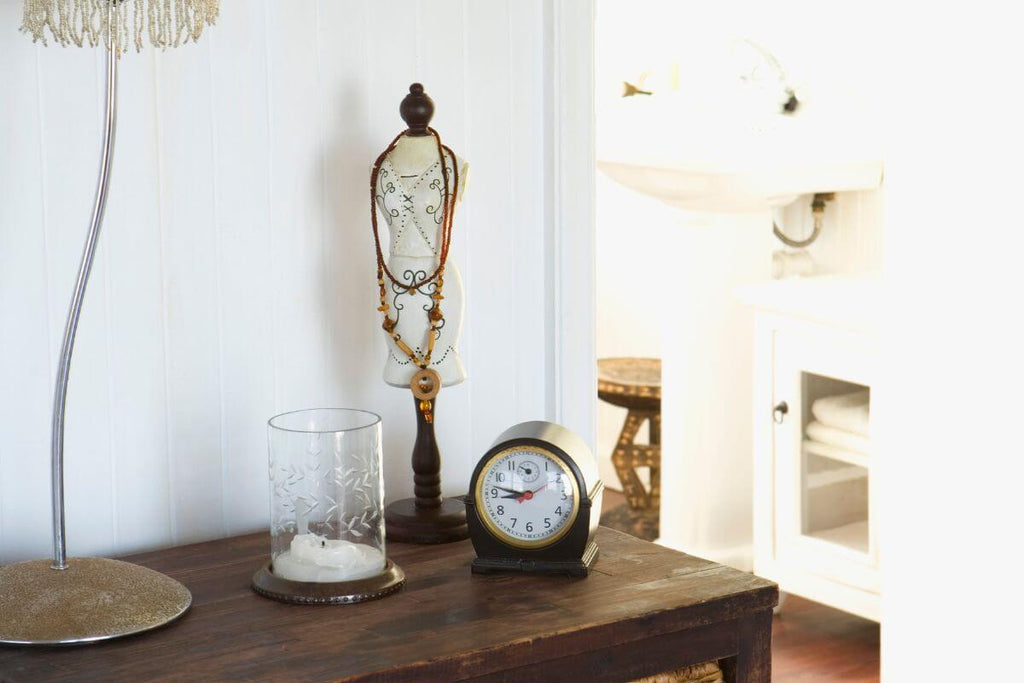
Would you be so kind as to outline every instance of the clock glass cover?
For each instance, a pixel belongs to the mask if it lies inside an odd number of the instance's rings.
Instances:
[[[475,494],[481,519],[492,534],[509,545],[521,548],[536,548],[552,544],[569,531],[578,514],[579,486],[570,468],[555,454],[535,446],[514,446],[498,452],[485,464],[477,482]]]

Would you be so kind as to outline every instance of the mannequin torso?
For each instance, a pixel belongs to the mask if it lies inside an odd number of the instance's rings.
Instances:
[[[400,138],[381,166],[375,190],[375,204],[390,229],[388,268],[405,285],[425,280],[437,268],[440,245],[443,186],[442,168],[434,136],[405,136]],[[464,290],[457,266],[449,255],[444,275],[442,310],[444,314],[444,325],[438,329],[430,367],[440,375],[442,386],[452,386],[466,380],[466,372],[457,348],[463,318]],[[395,332],[422,357],[430,328],[427,312],[431,309],[435,283],[429,283],[414,293],[392,285],[388,287],[388,300],[396,323]],[[384,370],[385,383],[407,389],[418,368],[388,334],[387,338],[388,356]],[[457,164],[459,180],[457,200],[461,200],[468,176],[468,163],[457,157],[449,158],[447,152],[444,166],[451,184],[453,163]],[[458,226],[453,226],[453,233],[458,233]]]

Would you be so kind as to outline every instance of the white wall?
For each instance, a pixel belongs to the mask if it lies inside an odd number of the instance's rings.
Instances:
[[[173,544],[260,528],[268,516],[265,420],[278,412],[312,406],[352,406],[378,411],[384,418],[385,474],[390,498],[411,491],[412,402],[408,393],[383,386],[380,375],[385,352],[377,312],[366,190],[370,162],[403,125],[396,110],[411,81],[422,81],[438,106],[434,126],[473,167],[468,194],[457,218],[452,251],[464,274],[468,304],[462,347],[471,380],[439,397],[438,422],[446,493],[464,493],[472,464],[502,429],[519,420],[557,416],[551,305],[552,176],[550,81],[552,14],[541,0],[476,2],[468,0],[224,0],[218,25],[198,44],[162,53],[131,54],[122,59],[120,121],[110,204],[73,364],[67,423],[68,548],[72,554],[106,553]],[[21,1],[0,0],[0,150],[0,562],[49,554],[49,416],[54,364],[95,182],[101,110],[101,52],[38,46],[19,34]]]
[[[969,680],[978,675],[979,653],[989,653],[994,678],[1014,678],[1006,655],[1019,649],[1024,595],[1015,588],[1020,572],[1024,453],[1019,431],[1024,410],[1024,315],[1020,296],[1024,289],[1024,220],[1013,204],[1024,183],[1024,138],[1021,133],[1024,105],[1017,82],[1024,51],[1013,9],[1002,3],[981,2],[964,12],[942,8],[930,13],[924,25],[916,8],[884,5],[891,18],[867,39],[879,46],[875,73],[881,75],[881,96],[891,114],[887,171],[885,273],[888,294],[886,353],[888,381],[879,393],[881,414],[892,419],[877,424],[880,443],[891,456],[883,472],[882,676],[884,681]],[[907,51],[906,35],[915,34],[914,49]]]

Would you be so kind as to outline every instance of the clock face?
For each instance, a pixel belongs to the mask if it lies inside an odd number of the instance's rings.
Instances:
[[[498,452],[484,466],[477,481],[476,492],[477,508],[484,523],[493,535],[509,545],[521,548],[533,548],[550,545],[569,531],[578,514],[579,492],[577,480],[568,466],[555,454],[535,446],[514,446]]]

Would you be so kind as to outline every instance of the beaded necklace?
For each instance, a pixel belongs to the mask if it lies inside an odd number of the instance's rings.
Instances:
[[[440,250],[438,256],[438,266],[430,276],[418,281],[414,277],[409,284],[399,281],[389,270],[381,247],[376,206],[377,186],[381,165],[406,133],[399,133],[373,164],[370,183],[370,209],[377,264],[377,280],[380,302],[378,309],[384,316],[382,327],[400,350],[404,353],[419,367],[410,384],[413,395],[419,400],[419,408],[427,422],[432,422],[433,401],[441,389],[440,375],[429,367],[437,335],[444,322],[444,315],[441,306],[444,272],[451,240],[451,235],[459,182],[458,167],[453,151],[443,144],[436,130],[428,127],[428,131],[435,139],[440,160],[443,187]],[[426,353],[421,356],[405,342],[395,330],[397,321],[390,317],[390,307],[387,301],[386,278],[395,286],[413,295],[427,284],[436,281],[434,291],[429,295],[433,302],[427,314],[430,325],[427,335]],[[452,157],[452,184],[450,187],[447,169],[446,153]]]

